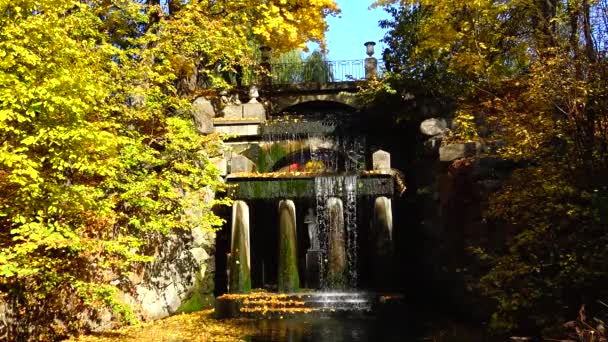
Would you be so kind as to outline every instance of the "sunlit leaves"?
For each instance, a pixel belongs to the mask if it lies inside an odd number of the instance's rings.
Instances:
[[[222,188],[221,179],[211,159],[219,156],[220,140],[216,135],[201,136],[196,133],[190,118],[191,96],[206,87],[219,88],[229,87],[220,73],[256,64],[254,47],[265,44],[279,51],[289,50],[311,40],[323,44],[326,16],[338,13],[332,0],[288,1],[199,1],[181,2],[169,12],[146,1],[0,0],[0,226],[0,291],[9,294],[25,318],[54,323],[59,316],[68,326],[38,324],[37,331],[24,330],[19,338],[28,339],[30,333],[49,340],[81,328],[81,309],[93,310],[108,307],[127,321],[134,319],[128,308],[117,301],[117,289],[109,285],[110,281],[126,278],[133,269],[152,259],[148,242],[174,230],[199,227],[212,232],[224,222],[210,210],[215,204],[229,204],[229,199],[214,199],[214,193]],[[69,311],[57,304],[70,301]]]
[[[495,300],[496,310],[492,318],[492,327],[502,332],[525,326],[535,331],[568,319],[564,314],[583,303],[608,295],[602,285],[607,280],[606,257],[606,194],[608,167],[608,83],[605,44],[608,20],[604,2],[588,1],[527,1],[379,0],[375,6],[396,6],[390,11],[394,19],[384,24],[390,28],[385,62],[392,65],[388,80],[394,84],[409,78],[428,89],[428,93],[452,97],[456,107],[450,115],[453,125],[447,139],[478,140],[491,146],[497,156],[516,162],[518,168],[496,193],[490,195],[490,204],[485,217],[488,231],[504,235],[503,245],[471,248],[483,261],[488,270],[482,278],[482,292]],[[380,98],[389,92],[377,86],[369,91]]]

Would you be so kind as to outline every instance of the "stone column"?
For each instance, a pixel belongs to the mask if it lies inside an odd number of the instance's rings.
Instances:
[[[390,153],[387,152],[382,150],[378,150],[372,154],[373,168],[375,170],[381,171],[385,172],[390,173],[391,169],[391,162]]]
[[[366,52],[368,56],[365,60],[365,78],[368,80],[377,78],[378,74],[377,72],[378,62],[374,56],[373,58],[375,42],[370,41],[365,43],[366,48]]]
[[[393,230],[392,203],[391,199],[384,197],[379,197],[375,199],[374,208],[372,230],[372,252],[373,257],[372,264],[372,273],[374,284],[376,289],[385,289],[391,286],[390,275],[393,271],[391,264],[393,261]]]
[[[229,260],[229,293],[249,293],[251,289],[251,276],[250,271],[251,267],[250,256],[250,233],[249,208],[246,202],[242,201],[235,201],[233,205],[232,216],[231,254]]]
[[[327,276],[326,287],[333,289],[342,289],[346,287],[347,281],[347,259],[345,242],[344,213],[342,200],[335,198],[329,198],[327,204],[329,215],[329,237],[327,255]]]
[[[288,293],[297,291],[299,288],[299,278],[297,260],[297,239],[296,220],[295,205],[293,201],[289,200],[283,200],[279,202],[279,234],[278,241],[279,247],[278,272],[277,279],[279,292]]]

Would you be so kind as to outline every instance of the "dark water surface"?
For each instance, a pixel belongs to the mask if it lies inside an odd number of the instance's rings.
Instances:
[[[410,322],[404,317],[383,318],[365,317],[301,317],[297,318],[260,320],[255,323],[258,332],[245,340],[251,342],[364,342],[421,341],[466,342],[489,341],[477,330],[456,326],[452,326],[448,328],[427,330]]]
[[[408,336],[408,330],[406,325],[375,318],[347,318],[325,317],[304,317],[300,318],[265,320],[257,322],[258,333],[248,337],[247,341],[254,342],[340,342],[350,341],[354,342],[375,341],[412,341],[423,340],[412,336]]]

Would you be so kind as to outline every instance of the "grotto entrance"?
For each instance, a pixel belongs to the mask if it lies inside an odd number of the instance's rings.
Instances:
[[[261,140],[253,142],[237,156],[232,157],[231,169],[226,179],[229,186],[229,197],[235,200],[231,212],[227,216],[224,250],[218,250],[218,259],[226,252],[225,271],[218,267],[217,273],[225,274],[225,292],[232,294],[247,294],[256,288],[275,293],[294,294],[304,290],[309,298],[302,305],[311,307],[320,301],[318,295],[323,294],[324,303],[343,303],[357,303],[368,309],[372,306],[369,296],[355,290],[380,291],[391,285],[387,282],[393,251],[392,232],[393,226],[391,205],[395,187],[389,153],[380,150],[372,151],[367,145],[360,118],[361,113],[345,112],[320,113],[308,112],[301,114],[290,113],[276,117],[261,125]],[[341,307],[347,311],[354,307],[347,305]]]

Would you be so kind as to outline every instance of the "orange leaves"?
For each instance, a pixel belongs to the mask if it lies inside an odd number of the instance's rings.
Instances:
[[[161,320],[121,329],[95,336],[83,336],[79,338],[70,340],[73,342],[109,342],[118,340],[127,342],[146,341],[164,341],[169,340],[192,341],[206,341],[229,342],[242,340],[245,336],[255,334],[255,328],[251,321],[243,319],[221,320],[217,320],[213,318],[213,310],[205,310],[188,314],[180,314]]]

